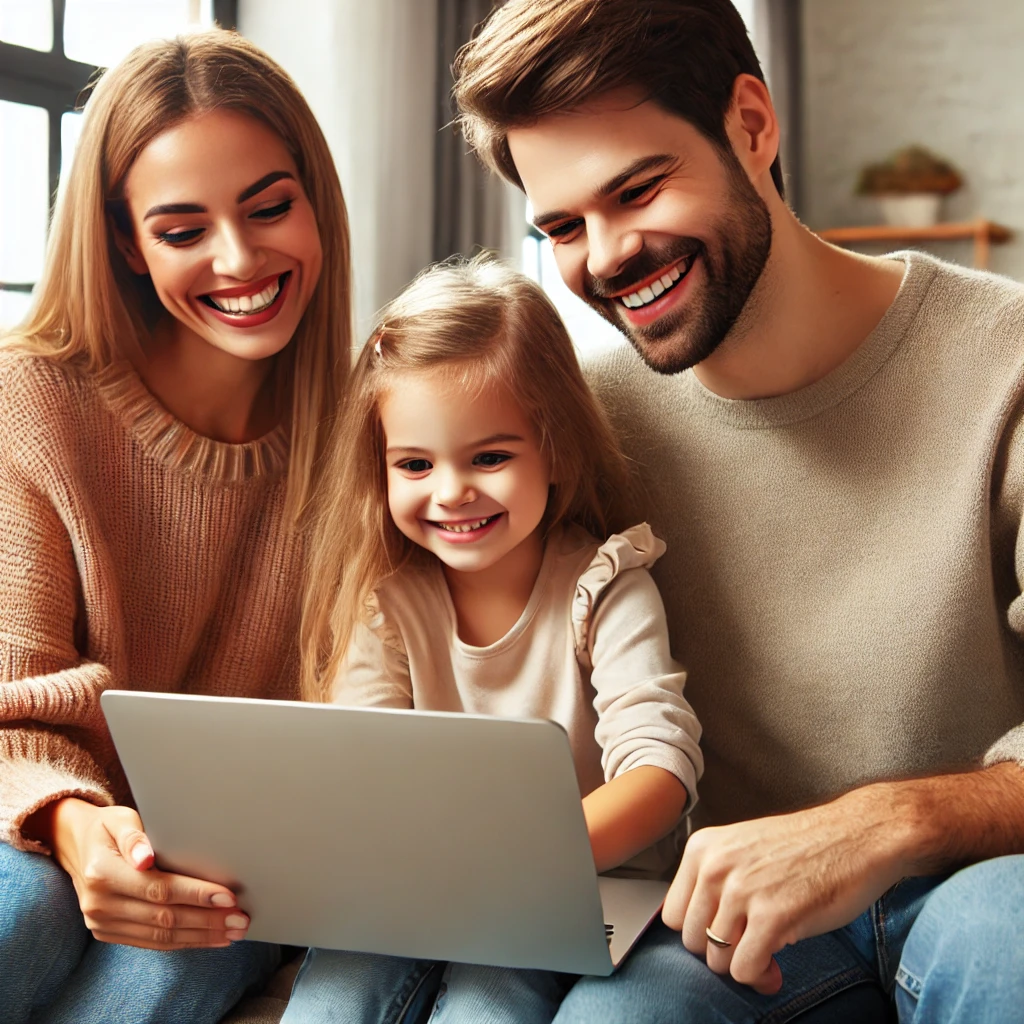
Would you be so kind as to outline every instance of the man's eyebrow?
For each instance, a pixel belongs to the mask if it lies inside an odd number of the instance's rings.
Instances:
[[[237,197],[236,202],[240,204],[251,198],[271,185],[276,182],[283,179],[295,180],[293,175],[288,171],[278,170],[269,173],[242,191]]]
[[[605,198],[614,193],[633,177],[644,172],[657,168],[662,168],[677,161],[678,157],[672,154],[656,154],[639,158],[596,189],[594,194],[596,198]],[[533,224],[540,229],[542,225],[562,219],[570,218],[572,214],[565,211],[551,211],[534,217]]]

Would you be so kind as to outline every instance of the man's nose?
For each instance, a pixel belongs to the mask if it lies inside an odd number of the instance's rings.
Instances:
[[[587,268],[592,277],[606,280],[618,274],[630,259],[637,255],[643,249],[643,236],[639,231],[617,229],[612,225],[598,221],[592,225],[588,225],[588,247]]]

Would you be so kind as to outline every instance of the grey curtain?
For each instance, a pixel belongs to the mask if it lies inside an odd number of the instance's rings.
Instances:
[[[470,255],[482,248],[504,252],[508,250],[509,198],[508,188],[495,176],[487,172],[468,148],[460,133],[452,124],[455,114],[451,93],[453,83],[451,68],[457,49],[471,38],[474,28],[487,18],[493,7],[500,5],[500,0],[438,0],[437,136],[435,150],[435,187],[433,258],[442,259],[454,254]]]

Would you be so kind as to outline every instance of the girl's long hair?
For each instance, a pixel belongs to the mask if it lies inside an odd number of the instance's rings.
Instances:
[[[150,281],[131,272],[114,241],[112,221],[124,222],[123,181],[139,154],[158,135],[189,118],[216,110],[235,110],[261,121],[279,136],[296,162],[301,183],[316,215],[323,253],[322,274],[293,338],[275,364],[277,399],[291,423],[288,513],[296,519],[309,499],[331,421],[340,403],[348,368],[351,341],[350,264],[347,215],[337,174],[325,140],[308,105],[288,75],[255,46],[236,33],[219,29],[143,44],[98,80],[86,106],[83,128],[67,183],[55,210],[43,273],[26,319],[4,339],[1,345],[98,370],[116,361],[138,357],[157,318],[165,315]]]
[[[423,271],[402,294],[379,313],[375,329],[352,369],[344,409],[332,435],[313,509],[305,601],[301,633],[304,698],[326,701],[357,623],[365,618],[367,603],[381,582],[412,560],[433,558],[398,531],[388,512],[385,445],[379,409],[381,400],[397,376],[413,373],[442,373],[461,390],[475,390],[494,382],[507,389],[531,423],[550,466],[553,480],[544,522],[546,529],[573,522],[600,538],[633,523],[633,477],[602,410],[584,380],[570,338],[554,306],[538,285],[505,265],[485,257],[436,265]]]

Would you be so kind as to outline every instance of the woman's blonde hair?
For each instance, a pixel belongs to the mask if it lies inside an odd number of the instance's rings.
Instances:
[[[55,210],[43,273],[26,319],[4,340],[4,344],[57,360],[79,362],[91,372],[136,354],[162,309],[149,279],[132,273],[115,244],[112,221],[123,218],[123,183],[136,158],[155,137],[189,118],[216,110],[236,110],[261,121],[278,135],[293,157],[318,225],[324,255],[320,279],[294,337],[275,367],[277,396],[291,423],[288,508],[296,518],[310,495],[321,449],[345,385],[351,344],[350,265],[347,215],[336,171],[320,127],[295,84],[279,66],[239,34],[217,29],[139,46],[98,80],[86,106],[82,132],[67,183]]]
[[[365,616],[367,602],[383,580],[414,559],[432,558],[400,532],[389,515],[381,400],[398,376],[419,372],[441,373],[460,390],[475,391],[495,382],[507,390],[535,429],[540,448],[549,461],[553,481],[544,522],[546,529],[572,522],[601,538],[632,523],[632,476],[601,408],[585,382],[567,331],[552,303],[537,284],[503,264],[485,257],[467,261],[450,261],[427,268],[378,315],[377,325],[353,366],[344,407],[332,437],[314,507],[301,638],[303,657],[303,695],[309,700],[326,700],[357,623]]]

